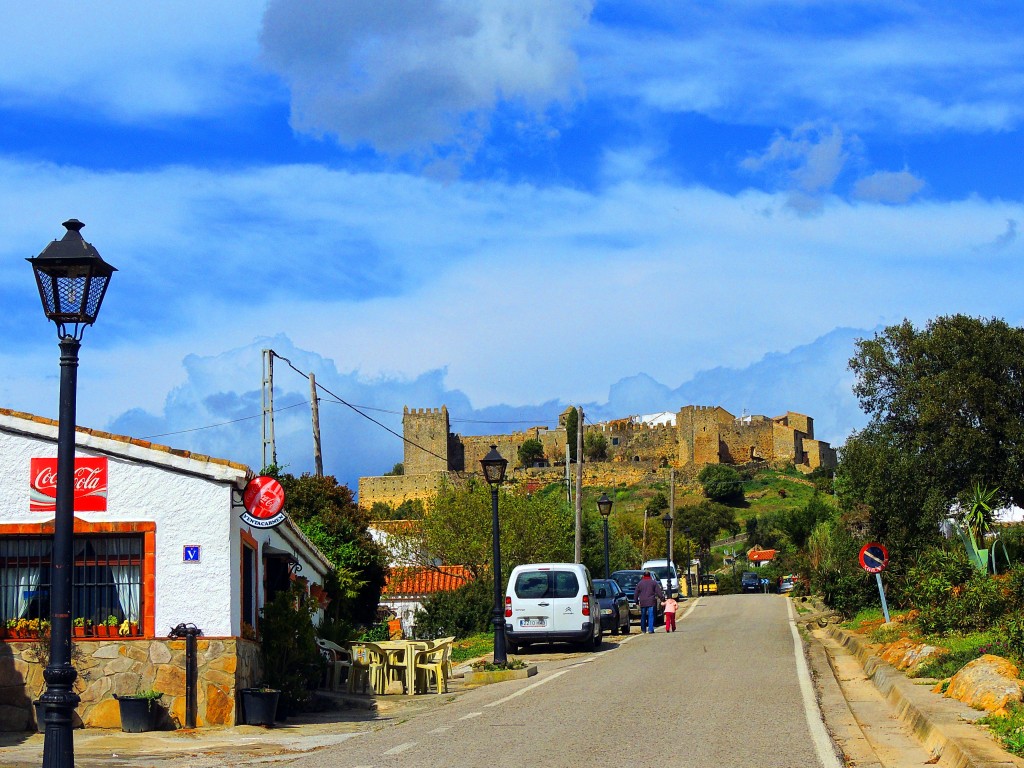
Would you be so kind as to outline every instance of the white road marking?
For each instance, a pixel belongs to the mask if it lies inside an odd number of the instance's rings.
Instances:
[[[385,756],[398,754],[416,746],[416,742],[408,742],[406,743],[400,744],[382,753]]]
[[[447,725],[445,726],[441,726],[428,732],[430,733],[443,733],[450,729],[454,726]]]
[[[803,652],[803,645],[797,629],[792,601],[787,599],[791,633],[793,637],[798,679],[804,704],[804,712],[820,763],[825,768],[843,768],[833,749],[831,740],[826,730],[813,688],[811,678]]]
[[[475,718],[480,716],[484,713],[480,712],[475,712],[471,713],[457,719],[461,720],[466,720]]]
[[[492,707],[500,705],[525,693],[533,689],[545,684],[570,671],[570,669],[564,669],[546,678],[519,690],[506,697],[483,706],[488,707]]]

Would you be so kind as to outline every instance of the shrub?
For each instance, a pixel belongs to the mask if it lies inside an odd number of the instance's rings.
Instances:
[[[919,612],[918,625],[926,634],[942,634],[956,630],[967,631],[987,629],[1005,612],[1007,601],[1000,581],[979,573],[972,568],[964,551],[959,547],[948,550],[933,548],[922,553],[907,575],[908,583],[914,585],[914,589],[908,592]]]
[[[1024,612],[1019,611],[1005,615],[999,625],[1003,635],[1003,641],[1007,647],[1008,654],[1017,660],[1024,660]]]
[[[492,613],[494,605],[493,588],[493,580],[485,578],[481,578],[470,582],[453,591],[437,593],[426,600],[422,610],[416,612],[415,619],[416,635],[421,638],[434,638],[454,636],[459,638],[492,630]]]
[[[730,465],[712,464],[707,466],[700,472],[698,479],[702,486],[705,494],[710,499],[718,501],[736,498],[742,498],[743,493],[742,480],[738,471]]]
[[[318,602],[307,593],[301,580],[296,580],[287,591],[282,591],[263,607],[261,621],[261,648],[267,685],[280,690],[285,709],[300,708],[308,703],[322,672],[323,661],[316,643],[316,629],[311,621],[319,609]]]
[[[989,727],[1006,750],[1017,755],[1024,755],[1024,707],[1017,705],[1009,705],[1007,716],[988,715],[977,722]]]

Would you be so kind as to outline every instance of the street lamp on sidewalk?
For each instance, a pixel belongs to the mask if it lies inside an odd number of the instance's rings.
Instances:
[[[664,526],[666,531],[666,571],[669,575],[671,573],[670,569],[672,561],[671,544],[671,531],[673,522],[673,518],[670,513],[666,513],[662,520]],[[670,598],[672,595],[672,588],[670,575],[667,579],[668,586],[666,591]]]
[[[33,268],[45,316],[56,324],[61,353],[60,367],[55,513],[50,580],[50,636],[49,661],[43,673],[47,688],[39,699],[44,709],[45,727],[42,768],[74,768],[72,717],[80,698],[72,689],[78,673],[71,664],[71,629],[73,552],[75,444],[78,351],[85,327],[95,322],[111,276],[116,269],[103,261],[96,249],[81,237],[82,222],[71,218],[62,224],[67,230],[61,241],[53,240],[38,256],[27,259]]]
[[[495,445],[491,445],[489,453],[481,460],[484,477],[490,486],[492,501],[492,535],[493,557],[494,597],[493,617],[494,637],[493,664],[507,664],[504,624],[504,608],[502,598],[500,547],[500,534],[498,508],[498,487],[503,483],[508,462],[498,452]]]
[[[610,578],[609,555],[609,539],[608,522],[613,502],[604,492],[601,497],[597,500],[597,507],[603,519],[604,537],[604,577],[606,580]]]

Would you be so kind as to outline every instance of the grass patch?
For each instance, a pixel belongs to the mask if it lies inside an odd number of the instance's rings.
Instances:
[[[878,608],[865,608],[860,611],[850,620],[843,624],[844,627],[852,630],[858,630],[868,624],[876,624],[881,621],[884,622],[884,615],[880,607]]]
[[[988,727],[1006,750],[1018,756],[1024,756],[1024,708],[1020,705],[1011,705],[1007,716],[1003,717],[988,715],[977,722]]]
[[[994,653],[1005,656],[997,650],[1002,641],[991,632],[957,636],[955,635],[928,638],[927,642],[946,648],[947,652],[921,665],[911,676],[916,677],[948,678],[954,675],[968,663],[986,653]]]
[[[455,640],[452,645],[451,659],[453,663],[459,663],[482,656],[489,655],[493,652],[494,639],[492,633],[482,633]]]

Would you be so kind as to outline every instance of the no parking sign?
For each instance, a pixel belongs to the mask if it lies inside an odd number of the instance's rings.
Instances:
[[[870,542],[861,549],[859,555],[860,566],[866,571],[870,573],[878,573],[885,569],[889,560],[887,548],[882,544],[875,542]]]
[[[887,624],[890,619],[880,573],[887,566],[889,559],[887,548],[883,544],[876,542],[870,542],[862,547],[859,554],[859,563],[864,570],[875,575],[878,587],[885,620]]]

